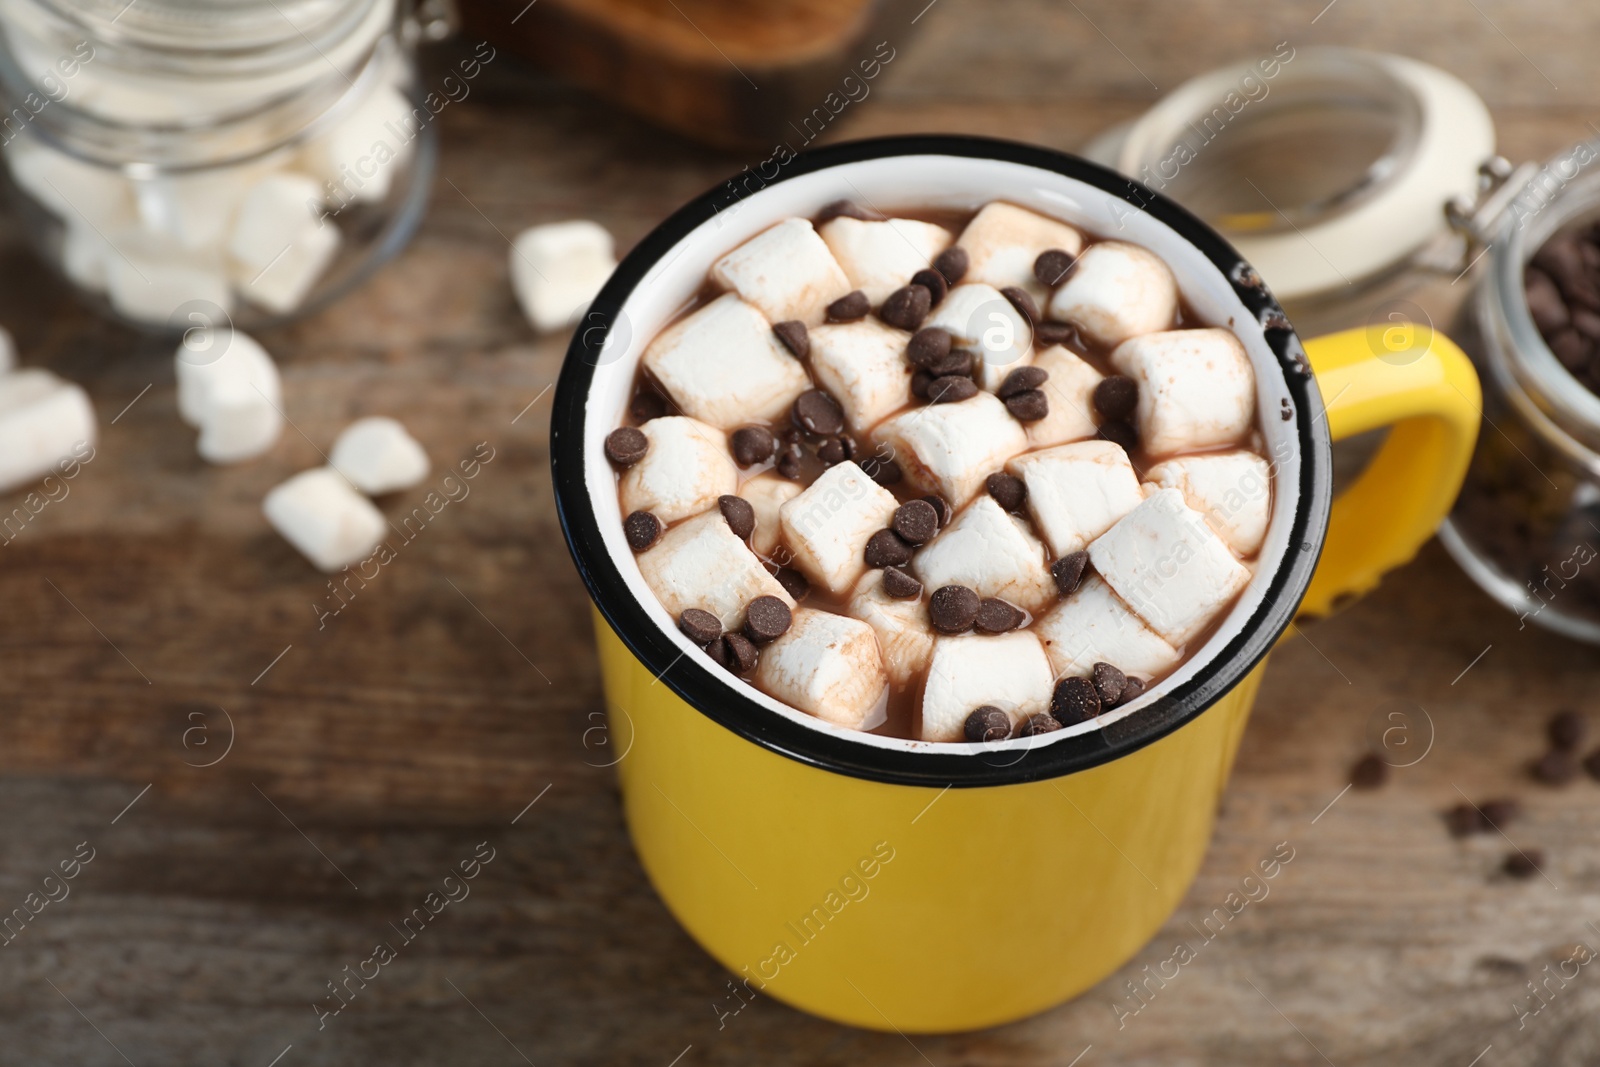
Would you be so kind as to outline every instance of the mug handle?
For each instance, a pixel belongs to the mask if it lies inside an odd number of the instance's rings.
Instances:
[[[1472,456],[1482,414],[1480,382],[1469,359],[1450,339],[1428,326],[1403,322],[1344,331],[1306,341],[1304,346],[1323,396],[1331,438],[1336,441],[1388,425],[1390,432],[1364,472],[1333,501],[1326,543],[1300,610],[1302,617],[1322,617],[1375,587],[1385,573],[1410,561],[1436,530],[1454,504]]]

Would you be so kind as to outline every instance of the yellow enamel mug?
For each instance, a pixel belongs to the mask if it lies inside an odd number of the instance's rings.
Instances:
[[[862,1027],[918,1032],[971,1030],[1025,1017],[1081,993],[1131,958],[1173,912],[1196,874],[1269,649],[1298,613],[1321,614],[1412,557],[1449,509],[1471,454],[1479,419],[1479,384],[1465,356],[1441,334],[1399,323],[1382,332],[1352,331],[1301,345],[1257,276],[1220,237],[1182,209],[1107,169],[1049,150],[980,138],[914,137],[855,142],[763,164],[682,208],[630,253],[578,329],[559,383],[552,429],[553,481],[567,541],[593,599],[610,728],[631,836],[654,887],[679,921],[742,984],[819,1016]],[[783,706],[721,670],[684,639],[644,584],[624,539],[615,482],[601,443],[622,418],[646,341],[694,296],[714,259],[784,217],[809,215],[843,197],[883,209],[974,208],[999,198],[1153,249],[1172,267],[1188,304],[1204,321],[1231,324],[1255,363],[1261,428],[1272,467],[1273,519],[1252,580],[1224,626],[1173,674],[1132,705],[1050,735],[983,744],[930,744],[843,731]],[[1329,438],[1393,426],[1362,478],[1332,500]]]

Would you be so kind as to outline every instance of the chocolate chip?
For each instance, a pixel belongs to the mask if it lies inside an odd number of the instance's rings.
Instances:
[[[694,643],[703,647],[722,636],[723,630],[718,617],[704,609],[688,608],[679,616],[678,623],[679,630]]]
[[[852,322],[864,318],[871,309],[870,300],[862,290],[855,290],[827,305],[826,313],[827,320],[833,323]]]
[[[1524,291],[1529,311],[1539,331],[1548,336],[1568,326],[1571,318],[1570,311],[1554,281],[1542,271],[1530,267],[1526,270],[1524,278]]]
[[[947,526],[953,517],[953,511],[948,502],[938,495],[930,495],[919,498],[934,508],[938,519],[938,524],[940,528]]]
[[[1003,472],[997,472],[988,476],[985,483],[987,492],[1006,512],[1017,512],[1023,507],[1027,496],[1026,486],[1019,478]]]
[[[911,547],[891,529],[882,529],[873,534],[869,539],[864,550],[864,558],[869,567],[878,568],[893,566],[901,566],[909,562],[912,557]]]
[[[1097,435],[1100,439],[1107,440],[1120,446],[1126,451],[1131,453],[1138,448],[1138,435],[1134,427],[1129,422],[1118,420],[1104,422],[1099,428]]]
[[[1127,676],[1119,669],[1108,662],[1095,662],[1092,667],[1090,679],[1099,697],[1103,707],[1109,708],[1117,705],[1127,684]]]
[[[1039,389],[1049,378],[1048,372],[1042,368],[1032,365],[1017,368],[1008,373],[996,391],[996,396],[1003,400],[1026,391]]]
[[[980,605],[980,597],[971,588],[950,584],[935,591],[929,599],[929,613],[932,627],[940,633],[952,635],[968,632],[975,624]]]
[[[1007,739],[1011,732],[1011,722],[1009,716],[999,708],[988,704],[975,709],[965,720],[963,731],[968,742],[989,742]]]
[[[1575,374],[1580,374],[1586,370],[1591,360],[1594,348],[1592,342],[1574,329],[1568,328],[1546,336],[1547,345],[1562,365]]]
[[[1131,703],[1144,694],[1148,684],[1142,679],[1132,676],[1128,677],[1119,701],[1119,706]]]
[[[802,600],[809,594],[810,584],[804,575],[792,568],[780,567],[773,576],[789,595],[793,599],[798,602]]]
[[[949,285],[944,276],[937,271],[929,268],[925,268],[916,272],[911,276],[909,284],[921,286],[929,291],[932,305],[937,306],[947,294]]]
[[[913,373],[911,381],[911,392],[913,397],[919,399],[927,399],[934,376],[927,371],[919,369]]]
[[[1017,421],[1024,423],[1038,422],[1049,415],[1049,404],[1047,396],[1043,390],[1035,389],[1019,393],[1005,399],[1004,403],[1007,410]]]
[[[1032,296],[1024,289],[1014,286],[1009,286],[1001,289],[1001,293],[1026,320],[1031,329],[1040,319],[1038,308]]]
[[[1600,749],[1598,749],[1584,758],[1582,765],[1586,773],[1593,779],[1600,780]]]
[[[1500,798],[1485,801],[1477,807],[1481,831],[1495,831],[1501,829],[1520,816],[1522,807],[1516,800],[1508,798]]]
[[[1571,312],[1571,325],[1578,333],[1591,341],[1600,340],[1600,314],[1587,308],[1577,307]]]
[[[1106,420],[1125,420],[1135,411],[1138,395],[1138,385],[1134,379],[1119,375],[1112,375],[1101,380],[1093,390],[1092,401],[1094,407]]]
[[[1018,608],[999,598],[983,598],[980,603],[975,623],[976,630],[981,633],[992,634],[1006,633],[1019,628],[1026,620],[1026,615]]]
[[[939,272],[951,286],[957,285],[965,275],[969,266],[969,257],[965,250],[957,246],[951,246],[937,256],[932,265],[933,269]]]
[[[844,428],[844,416],[839,404],[827,393],[818,389],[812,389],[800,394],[793,403],[792,417],[795,424],[810,433],[821,435],[836,435]]]
[[[758,657],[758,651],[755,645],[740,633],[729,633],[706,649],[722,667],[739,676],[747,674],[755,667]]]
[[[870,459],[861,465],[870,478],[878,485],[887,487],[896,484],[903,479],[903,471],[897,462],[891,459]]]
[[[1549,785],[1563,785],[1575,778],[1578,772],[1578,765],[1571,753],[1551,749],[1532,763],[1529,768],[1530,773],[1536,780]]]
[[[894,513],[890,527],[906,542],[911,545],[921,545],[932,539],[939,530],[939,514],[929,502],[920,499],[911,501],[898,507]]]
[[[1570,709],[1557,712],[1547,723],[1547,734],[1552,747],[1564,751],[1572,751],[1580,747],[1587,734],[1587,722],[1580,713]]]
[[[1036,350],[1056,345],[1065,345],[1071,342],[1076,336],[1075,328],[1069,324],[1046,321],[1037,324],[1034,329],[1034,343]]]
[[[1506,856],[1502,866],[1503,872],[1513,878],[1520,880],[1528,879],[1540,873],[1546,862],[1543,850],[1535,847],[1513,851]]]
[[[622,427],[611,432],[604,441],[604,452],[610,462],[617,468],[627,468],[642,459],[648,450],[649,442],[645,434],[636,428]]]
[[[1075,262],[1075,257],[1070,253],[1061,249],[1049,249],[1040,253],[1034,263],[1033,270],[1035,279],[1045,288],[1053,288],[1065,280],[1066,276]]]
[[[928,383],[928,402],[935,404],[955,404],[965,400],[969,400],[978,395],[978,386],[972,379],[951,374],[947,374]]]
[[[819,460],[829,467],[836,465],[846,459],[846,449],[842,439],[834,437],[825,440],[817,447],[816,454]]]
[[[759,426],[747,426],[734,431],[730,440],[732,452],[736,462],[742,468],[747,468],[766,461],[772,457],[776,448],[776,441],[772,433],[767,428]]]
[[[952,338],[949,332],[939,327],[925,327],[915,332],[907,346],[907,359],[915,367],[926,369],[930,368],[950,353],[952,346]]]
[[[971,352],[963,349],[954,349],[927,367],[927,372],[935,379],[948,376],[964,377],[971,378],[974,366],[974,357]]]
[[[766,595],[755,598],[747,605],[744,632],[749,639],[757,644],[767,644],[783,635],[791,626],[792,616],[790,608],[781,600],[774,596]]]
[[[933,301],[929,290],[920,285],[909,285],[895,291],[885,300],[878,313],[880,320],[892,327],[909,331],[914,331],[919,328],[931,309]]]
[[[787,320],[773,325],[773,331],[785,348],[798,359],[805,359],[809,354],[809,334],[804,322],[796,320]]]
[[[1018,731],[1018,736],[1026,737],[1049,733],[1062,728],[1062,724],[1050,715],[1045,713],[1039,713],[1032,716],[1023,723]]]
[[[847,434],[841,434],[837,439],[841,446],[844,454],[844,459],[849,460],[853,459],[859,454],[859,448],[854,438]]]
[[[1351,783],[1354,788],[1361,790],[1371,790],[1380,787],[1387,780],[1389,765],[1374,754],[1369,753],[1357,761],[1350,770]]]
[[[846,199],[842,199],[827,204],[818,212],[813,221],[818,225],[838,217],[846,217],[866,221],[876,220],[879,216],[864,209],[853,201]]]
[[[885,593],[892,598],[906,600],[920,597],[923,587],[921,583],[898,567],[890,566],[883,570],[882,587]]]
[[[632,513],[625,519],[624,526],[625,537],[630,547],[637,553],[645,551],[654,545],[661,534],[663,525],[659,519],[650,512],[641,510]]]
[[[1088,563],[1088,552],[1080,550],[1062,557],[1054,562],[1050,569],[1060,595],[1064,598],[1069,596],[1078,588]]]
[[[792,446],[778,456],[775,467],[780,476],[790,480],[798,480],[802,473],[801,457],[798,449]]]
[[[642,423],[667,415],[671,407],[665,397],[652,389],[641,389],[634,396],[630,403],[629,414],[637,421]]]
[[[1080,677],[1067,677],[1057,682],[1052,693],[1049,713],[1065,727],[1092,719],[1100,714],[1102,705],[1095,687],[1089,679]]]
[[[1460,839],[1482,831],[1482,821],[1478,808],[1468,803],[1462,803],[1456,805],[1444,813],[1444,818],[1448,832],[1453,837]]]
[[[753,533],[756,525],[756,517],[752,505],[745,499],[735,495],[723,495],[718,498],[719,509],[731,530],[742,540],[747,541]]]

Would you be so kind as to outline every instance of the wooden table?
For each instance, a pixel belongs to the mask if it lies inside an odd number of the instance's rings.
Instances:
[[[750,161],[706,153],[499,59],[441,119],[445,156],[425,227],[401,259],[336,309],[261,338],[282,362],[291,429],[265,459],[226,470],[202,465],[176,412],[169,348],[87,317],[6,229],[0,311],[25,356],[86,384],[101,414],[102,446],[73,488],[3,549],[0,906],[13,908],[84,841],[94,853],[70,889],[0,951],[0,1062],[78,1064],[683,1064],[1070,1064],[1180,1064],[1581,1064],[1600,1056],[1600,971],[1586,968],[1520,1028],[1513,1004],[1534,1007],[1525,985],[1581,942],[1600,947],[1599,784],[1539,788],[1523,772],[1553,708],[1592,704],[1596,652],[1519,625],[1466,582],[1435,545],[1360,605],[1286,643],[1269,673],[1203,873],[1168,927],[1130,966],[1072,1004],[989,1034],[913,1039],[841,1029],[762,999],[719,1029],[714,1007],[728,977],[687,938],[653,895],[625,839],[613,774],[589,730],[601,705],[583,591],[560,540],[548,485],[547,411],[565,337],[533,338],[508,291],[506,235],[536,221],[596,217],[630,245],[675,205]],[[1351,0],[1289,4],[1276,0],[1154,5],[941,0],[829,138],[914,130],[976,131],[1070,147],[1204,68],[1284,41],[1398,48],[1456,69],[1492,102],[1510,156],[1542,156],[1591,133],[1600,88],[1591,72],[1600,11],[1585,4],[1475,0],[1446,10]],[[337,616],[317,626],[326,583],[263,523],[258,503],[271,484],[312,464],[348,419],[372,412],[403,418],[442,469],[487,441],[495,456],[473,485]],[[1113,1003],[1282,841],[1296,852],[1282,876],[1120,1031]],[[313,1005],[482,841],[495,851],[465,901],[451,906],[321,1030]],[[1434,725],[1429,754],[1376,791],[1342,794],[1372,718],[1416,704]],[[1451,840],[1437,815],[1466,796],[1521,796],[1511,840],[1547,850],[1549,878],[1515,882],[1495,872],[1512,845],[1496,836]]]

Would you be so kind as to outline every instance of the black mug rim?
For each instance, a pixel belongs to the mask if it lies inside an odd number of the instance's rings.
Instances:
[[[1110,762],[1160,739],[1197,717],[1246,677],[1292,622],[1322,551],[1331,505],[1331,451],[1321,397],[1300,341],[1267,288],[1239,254],[1216,231],[1172,201],[1121,174],[1067,153],[1017,142],[971,136],[917,135],[854,140],[793,155],[761,187],[843,164],[900,156],[950,156],[1011,162],[1059,174],[1104,191],[1155,217],[1200,251],[1227,277],[1244,306],[1257,318],[1293,397],[1301,481],[1286,554],[1257,609],[1233,638],[1190,678],[1159,700],[1097,731],[1052,740],[1021,750],[982,754],[880,748],[819,730],[780,715],[736,689],[727,674],[686,655],[642,608],[606,548],[587,490],[584,449],[587,400],[602,349],[617,314],[649,269],[695,228],[736,204],[745,194],[730,180],[697,197],[662,222],[632,249],[597,296],[571,340],[554,396],[550,438],[552,481],[563,535],[593,602],[629,651],[669,689],[710,720],[775,753],[825,770],[878,782],[943,788],[993,786],[1059,777]]]

